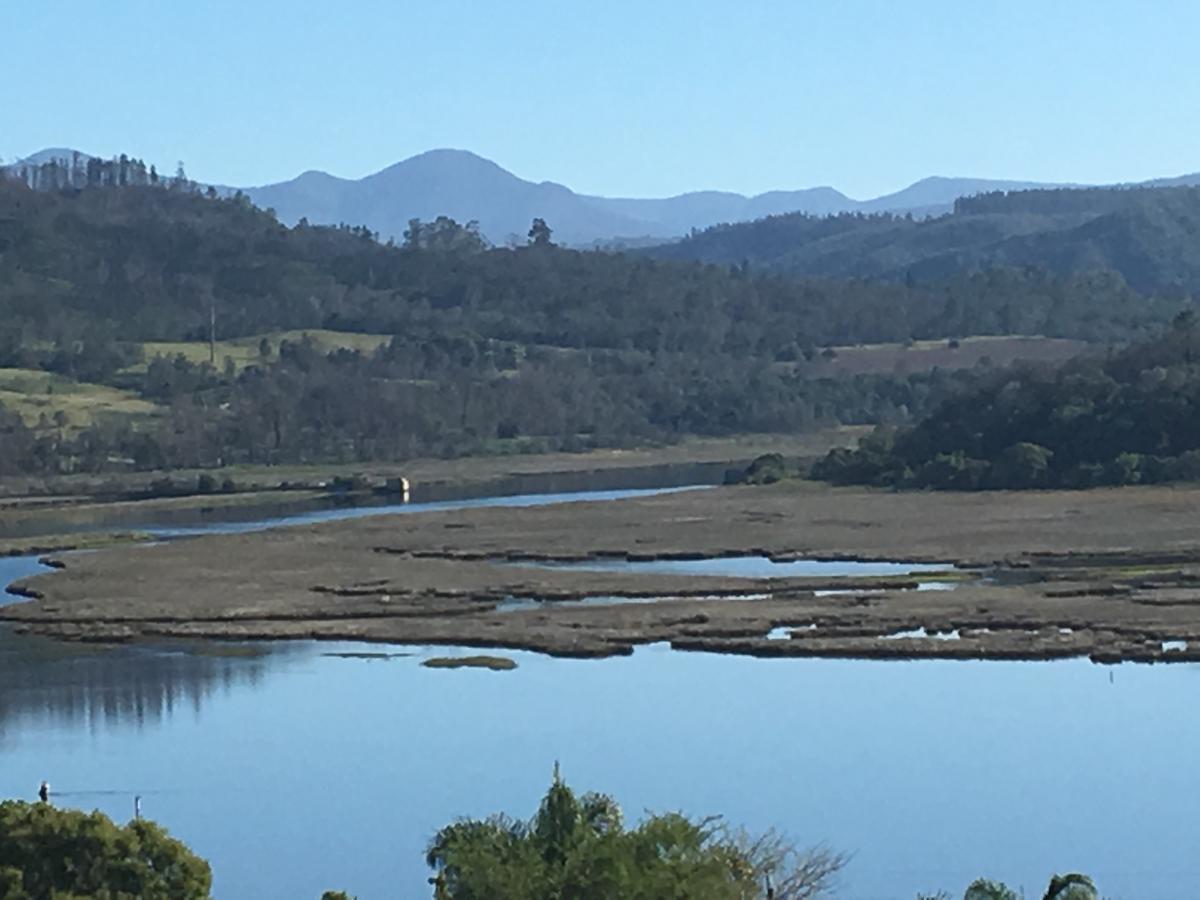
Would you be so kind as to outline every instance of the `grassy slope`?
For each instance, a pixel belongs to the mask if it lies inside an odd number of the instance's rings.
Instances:
[[[161,407],[139,397],[136,393],[103,385],[75,381],[65,377],[36,370],[0,368],[0,404],[20,415],[27,425],[36,428],[42,415],[55,427],[54,416],[61,412],[65,418],[63,427],[69,431],[83,429],[104,418],[146,419],[162,412]]]
[[[391,339],[391,335],[365,334],[316,329],[283,331],[216,342],[215,354],[217,367],[223,366],[226,358],[232,359],[238,371],[260,361],[260,344],[264,336],[270,343],[272,358],[276,358],[281,341],[300,342],[306,334],[321,352],[328,353],[337,349],[347,349],[370,353]],[[173,357],[181,355],[195,364],[209,362],[210,350],[208,342],[147,342],[143,344],[146,361],[158,356]],[[145,371],[144,363],[127,371]]]

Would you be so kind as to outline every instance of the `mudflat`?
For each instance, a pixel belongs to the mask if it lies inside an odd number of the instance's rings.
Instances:
[[[29,579],[17,586],[30,600],[0,609],[0,616],[34,632],[77,640],[120,641],[167,636],[222,639],[327,638],[529,649],[560,655],[600,656],[627,653],[639,643],[667,641],[677,648],[771,656],[1034,658],[1085,656],[1098,660],[1200,660],[1200,486],[1140,487],[1072,492],[904,493],[790,482],[766,487],[716,488],[612,502],[584,502],[521,509],[492,508],[387,516],[145,546],[131,545],[59,558],[63,570]],[[601,559],[690,559],[741,555],[950,563],[960,567],[943,590],[915,590],[925,576],[874,578],[736,578],[545,568],[536,564]]]

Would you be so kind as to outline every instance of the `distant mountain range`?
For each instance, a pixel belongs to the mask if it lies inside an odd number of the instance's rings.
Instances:
[[[753,196],[717,191],[699,191],[661,199],[611,198],[580,194],[553,182],[532,182],[519,178],[493,162],[468,151],[443,149],[422,153],[360,179],[344,179],[319,171],[308,171],[289,181],[240,189],[262,208],[273,208],[281,220],[291,225],[304,218],[315,224],[365,224],[385,238],[401,238],[410,218],[430,220],[444,214],[461,222],[478,221],[482,232],[495,243],[504,243],[514,235],[523,240],[534,216],[547,220],[559,242],[577,246],[614,243],[651,244],[683,236],[695,229],[795,212],[822,215],[853,211],[910,213],[923,217],[948,211],[957,197],[987,191],[1050,186],[1033,182],[937,177],[924,179],[896,193],[864,201],[855,200],[831,187],[773,191]],[[67,148],[46,148],[13,165],[40,164],[55,159],[70,160],[77,151]]]
[[[992,190],[1016,190],[1044,186],[1029,182],[928,178],[892,195],[865,201],[855,200],[830,187],[770,192],[751,197],[729,192],[699,191],[662,199],[609,198],[579,194],[558,183],[525,181],[487,159],[462,150],[434,150],[415,156],[359,180],[340,179],[321,172],[308,172],[290,181],[244,190],[258,206],[274,208],[282,221],[292,223],[306,216],[310,222],[365,224],[384,236],[401,237],[410,218],[432,219],[445,214],[461,222],[477,220],[484,235],[500,244],[514,235],[523,240],[534,216],[548,221],[559,242],[577,246],[611,242],[652,243],[675,238],[718,223],[747,221],[795,211],[818,215],[857,211],[885,211],[929,215],[948,211],[957,197]]]
[[[888,212],[926,217],[949,212],[957,198],[993,191],[1014,191],[1065,186],[1040,182],[938,177],[927,178],[897,192],[869,200],[855,200],[829,186],[775,191],[748,197],[732,192],[699,191],[661,199],[609,198],[579,194],[558,183],[526,181],[481,156],[464,150],[439,149],[420,154],[360,179],[346,179],[312,170],[288,181],[240,189],[261,207],[274,209],[281,220],[291,225],[306,217],[312,223],[366,225],[384,237],[400,240],[410,219],[431,220],[442,214],[463,222],[475,220],[491,242],[503,244],[513,236],[522,241],[534,216],[548,221],[558,242],[575,246],[656,244],[722,223],[738,223],[792,213],[825,215],[848,212]],[[71,159],[76,150],[51,147],[16,163],[38,164],[53,159]],[[1163,186],[1200,183],[1200,174],[1150,183]]]

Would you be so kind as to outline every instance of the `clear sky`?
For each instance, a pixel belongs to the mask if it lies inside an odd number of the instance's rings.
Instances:
[[[429,148],[471,149],[532,180],[554,180],[586,193],[656,197],[705,187],[749,192],[830,184],[858,198],[885,193],[929,174],[1090,182],[1140,179],[1200,171],[1200,4],[1193,0],[886,0],[524,0],[347,0],[339,3],[290,0],[0,0],[0,156],[8,161],[48,146],[67,146],[106,156],[125,151],[170,169],[181,158],[196,180],[243,186],[283,180],[311,168],[356,178]]]

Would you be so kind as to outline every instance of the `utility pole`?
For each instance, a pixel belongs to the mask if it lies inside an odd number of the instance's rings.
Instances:
[[[210,364],[215,369],[215,300],[210,302],[210,338],[209,342],[210,356]]]

